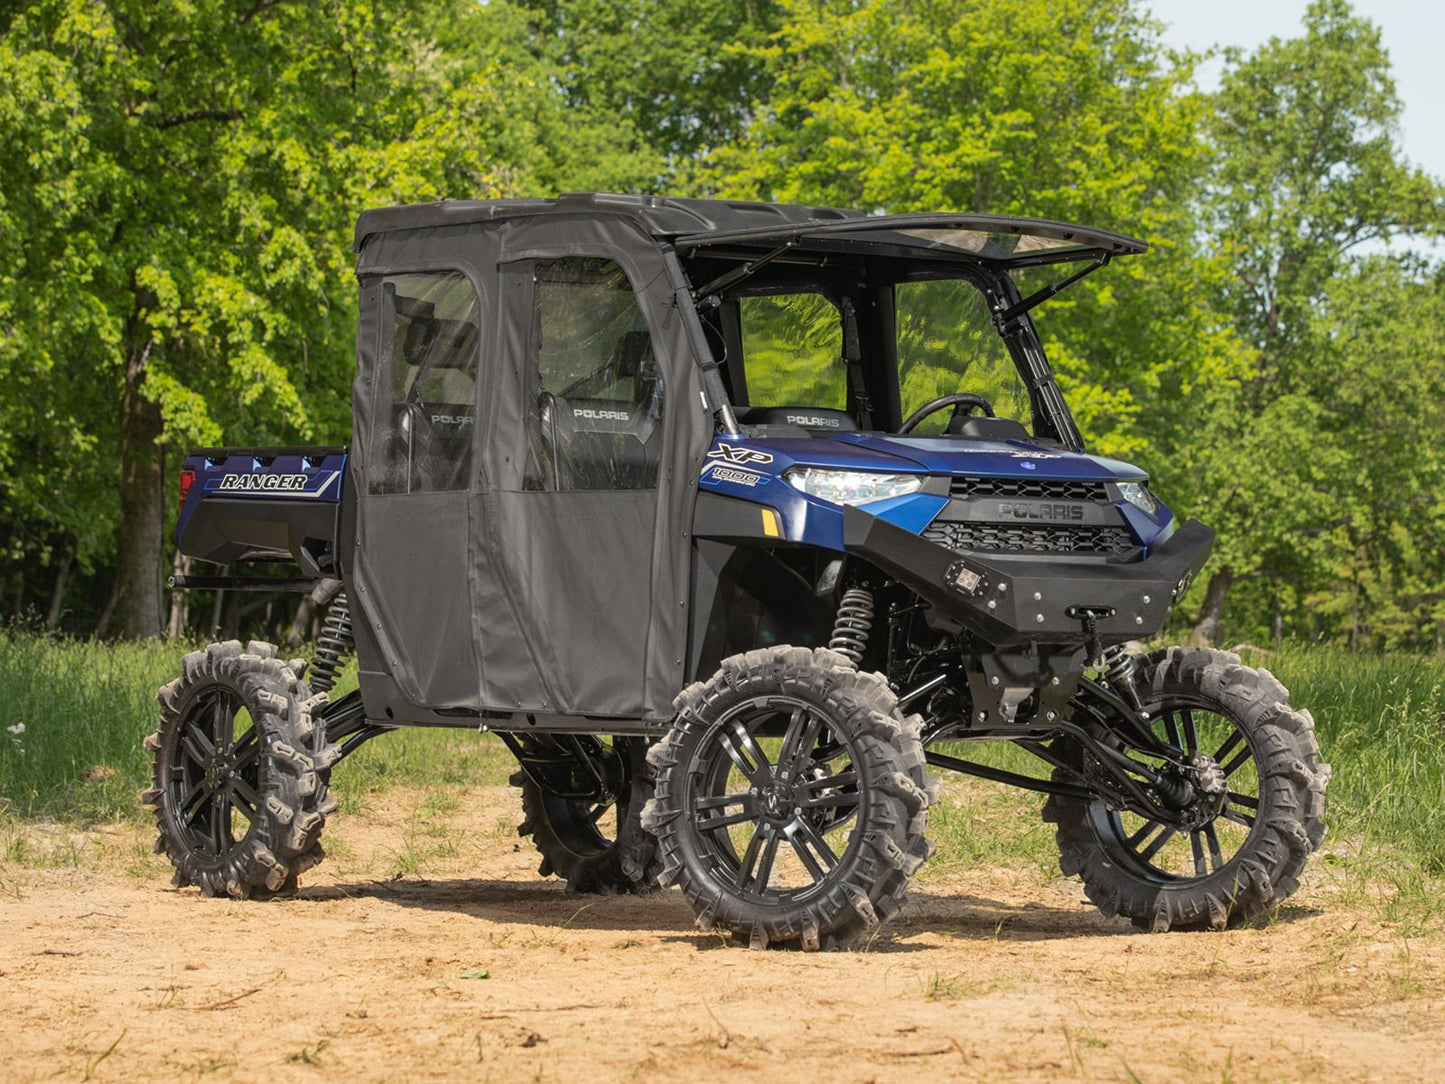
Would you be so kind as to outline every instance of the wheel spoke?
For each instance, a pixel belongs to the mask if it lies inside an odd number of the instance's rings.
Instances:
[[[803,712],[804,725],[795,728],[794,723],[798,721],[800,709],[794,712],[794,719],[790,723],[788,732],[784,738],[778,759],[779,766],[789,772],[792,777],[799,776],[811,750],[816,743],[822,727],[822,719],[812,712]]]
[[[740,746],[755,763],[760,773],[767,774],[772,765],[768,757],[753,737],[752,733],[739,723],[734,725],[734,733],[739,741]]]
[[[841,788],[852,785],[856,785],[858,778],[857,772],[851,767],[845,771],[812,779],[799,781],[794,789],[810,791],[822,788]]]
[[[848,807],[857,805],[859,798],[857,793],[834,793],[820,796],[815,798],[799,798],[796,804],[805,809],[834,808]]]
[[[1199,830],[1192,830],[1189,834],[1195,874],[1199,877],[1206,876],[1208,871],[1205,856],[1202,835]]]
[[[255,823],[261,804],[259,796],[253,788],[244,779],[234,775],[230,781],[229,796],[240,808],[249,821]]]
[[[230,804],[223,792],[210,802],[210,841],[215,848],[215,855],[219,857],[225,855],[231,841],[229,820],[230,816]]]
[[[239,774],[249,769],[259,758],[260,751],[259,734],[253,725],[234,745],[232,752],[232,770]]]
[[[756,879],[759,883],[758,892],[764,890],[771,871],[771,858],[767,863],[767,869],[756,869],[771,841],[773,853],[776,849],[776,839],[768,825],[757,825],[739,864],[739,888],[746,891],[750,882]]]
[[[194,820],[197,814],[204,805],[204,802],[197,801],[198,797],[204,796],[206,792],[204,777],[194,785],[179,804],[177,808],[177,814],[181,824],[187,826]]]
[[[1255,825],[1256,819],[1254,815],[1244,813],[1227,806],[1219,815],[1224,819],[1251,828]]]
[[[713,831],[756,820],[755,814],[745,808],[741,812],[706,818],[700,822],[699,828],[704,831]]]
[[[1163,720],[1168,740],[1171,746],[1177,749],[1182,747],[1182,741],[1176,719],[1173,713],[1167,713]]]
[[[802,706],[798,706],[792,712],[778,751],[777,762],[779,767],[786,770],[792,768],[801,734],[811,715]]]
[[[1213,871],[1217,871],[1222,868],[1225,862],[1220,843],[1214,826],[1211,822],[1203,828],[1203,833],[1207,842]]]
[[[1242,766],[1253,758],[1249,749],[1245,748],[1238,753],[1229,763],[1222,766],[1222,771],[1226,778],[1230,776]]]
[[[815,880],[820,880],[826,876],[828,871],[837,865],[838,858],[826,841],[813,828],[806,820],[796,819],[789,824],[785,830],[791,844],[801,860]]]
[[[215,737],[216,748],[224,752],[228,752],[234,742],[234,711],[225,696],[218,696],[215,700],[212,711],[213,725],[212,732]]]
[[[1149,835],[1163,826],[1161,822],[1153,821],[1146,821],[1140,829],[1126,839],[1127,846],[1137,850],[1139,844]]]
[[[195,723],[190,723],[187,728],[180,742],[183,751],[198,767],[205,768],[208,761],[214,752],[214,747],[205,734]]]
[[[1227,791],[1227,798],[1230,803],[1244,806],[1248,808],[1257,810],[1259,807],[1259,803],[1258,799],[1252,796],[1232,791]]]
[[[1193,712],[1185,708],[1182,712],[1183,730],[1183,735],[1185,743],[1185,751],[1190,753],[1198,751],[1198,735]]]
[[[1146,861],[1151,860],[1178,832],[1178,828],[1161,824],[1157,826],[1162,830],[1145,849],[1140,852],[1140,858]]]
[[[1212,759],[1218,764],[1222,764],[1226,758],[1232,751],[1243,739],[1242,732],[1236,729],[1231,734],[1213,755]]]
[[[727,755],[750,782],[757,786],[764,786],[770,781],[769,763],[751,736],[741,725],[736,725],[731,734],[720,734],[719,742]]]
[[[770,879],[780,841],[779,835],[774,831],[770,829],[767,834],[767,839],[759,860],[755,880],[759,892],[765,891]]]
[[[697,797],[693,803],[694,810],[703,811],[725,808],[732,805],[745,804],[749,796],[742,793],[728,795]]]

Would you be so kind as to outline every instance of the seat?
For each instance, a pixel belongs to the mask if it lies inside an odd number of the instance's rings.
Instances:
[[[753,406],[737,411],[737,418],[742,424],[760,426],[786,426],[800,428],[816,435],[858,431],[857,422],[844,410],[798,406]]]
[[[543,392],[539,406],[541,434],[553,474],[553,488],[564,490],[605,490],[654,488],[660,459],[657,443],[661,438],[661,382],[655,379],[647,384],[647,399],[638,403],[610,400],[564,398]]]

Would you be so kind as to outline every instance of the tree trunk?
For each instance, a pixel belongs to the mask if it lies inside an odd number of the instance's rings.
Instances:
[[[1219,625],[1227,594],[1234,577],[1233,569],[1225,568],[1216,571],[1212,574],[1206,589],[1201,611],[1190,641],[1192,646],[1206,646],[1216,644],[1219,636]]]
[[[118,552],[118,609],[121,636],[128,638],[157,638],[162,632],[162,538],[164,526],[161,437],[162,421],[159,406],[143,397],[142,388],[152,341],[148,340],[142,348],[130,348],[121,405],[121,513]]]
[[[55,583],[46,617],[45,626],[46,630],[53,630],[58,624],[69,579],[73,558],[73,552],[67,549],[61,558],[56,571]]]

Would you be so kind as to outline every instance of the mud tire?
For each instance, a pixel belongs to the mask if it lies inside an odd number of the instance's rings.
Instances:
[[[925,837],[929,803],[937,796],[939,784],[926,775],[919,716],[903,717],[883,676],[859,672],[847,658],[825,649],[777,647],[726,658],[710,680],[689,687],[675,701],[677,716],[669,733],[648,755],[657,772],[656,795],[643,810],[643,824],[658,836],[663,860],[663,883],[676,883],[694,908],[699,929],[723,931],[753,947],[841,948],[868,936],[903,907],[908,881],[934,849]],[[841,824],[853,824],[843,854],[810,887],[769,892],[765,873],[761,891],[748,895],[738,883],[750,881],[735,850],[721,850],[714,830],[703,830],[693,803],[706,797],[710,749],[720,745],[721,728],[751,712],[785,702],[804,705],[847,750],[859,797]],[[739,817],[756,838],[766,817],[759,800],[747,800]],[[765,829],[781,837],[785,829]]]
[[[646,740],[614,738],[614,748],[627,759],[628,782],[616,800],[617,838],[609,838],[598,830],[585,801],[561,797],[537,783],[521,769],[510,777],[511,784],[520,788],[524,818],[518,829],[519,836],[530,837],[542,857],[538,872],[544,876],[555,875],[565,880],[569,891],[590,894],[644,894],[656,891],[661,867],[656,838],[641,826],[640,810],[653,793],[653,771],[646,759]]]
[[[1044,806],[1043,819],[1055,825],[1062,873],[1081,876],[1086,894],[1104,915],[1129,917],[1135,926],[1154,931],[1231,927],[1268,912],[1296,890],[1306,859],[1322,842],[1325,791],[1332,769],[1322,762],[1310,713],[1290,708],[1287,689],[1266,670],[1245,667],[1236,655],[1219,651],[1173,647],[1142,658],[1138,686],[1146,707],[1157,720],[1160,708],[1171,703],[1200,707],[1232,722],[1252,751],[1258,786],[1258,810],[1246,837],[1223,866],[1203,876],[1161,877],[1124,844],[1123,833],[1109,830],[1110,816],[1101,802],[1051,795]],[[1072,775],[1056,770],[1055,780],[1074,780]]]
[[[154,755],[152,786],[140,797],[155,808],[159,835],[155,850],[168,856],[176,870],[172,881],[177,887],[194,886],[207,896],[262,899],[295,891],[298,877],[325,856],[319,840],[325,818],[337,808],[328,795],[329,770],[338,758],[338,747],[326,741],[324,726],[312,716],[326,701],[325,695],[313,695],[301,677],[305,663],[279,659],[275,646],[259,642],[230,641],[211,645],[184,657],[182,675],[156,694],[162,710],[158,729],[144,744]],[[200,795],[199,806],[186,805],[186,793],[207,775],[194,753],[198,748],[196,736],[215,738],[219,724],[231,732],[236,752],[229,759],[233,772],[258,800],[239,840],[230,826],[221,830],[222,846],[217,835],[196,829],[197,808],[206,807],[209,832],[217,832],[208,812],[213,806],[229,810],[243,792],[222,789],[226,803]],[[253,724],[244,736],[234,737],[235,715],[244,707]],[[217,742],[216,751],[225,760],[223,742]],[[217,817],[235,823],[228,811]],[[217,724],[218,713],[230,721]]]

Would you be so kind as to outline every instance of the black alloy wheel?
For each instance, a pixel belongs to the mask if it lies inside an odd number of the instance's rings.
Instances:
[[[883,676],[859,672],[848,658],[826,649],[775,647],[726,658],[709,681],[691,686],[677,698],[674,726],[647,758],[656,769],[656,795],[643,811],[643,824],[657,836],[663,864],[662,883],[677,883],[692,905],[701,930],[722,930],[753,947],[836,948],[868,935],[901,908],[908,881],[933,850],[925,837],[928,805],[938,792],[938,781],[927,778],[918,715],[903,717]]]
[[[1290,706],[1287,690],[1267,671],[1245,667],[1235,655],[1218,651],[1173,647],[1141,659],[1136,684],[1155,735],[1178,754],[1169,760],[1135,748],[1126,740],[1127,726],[1114,727],[1114,746],[1158,773],[1153,792],[1160,811],[1152,817],[1121,811],[1101,794],[1091,799],[1052,794],[1044,804],[1043,818],[1055,825],[1062,873],[1082,877],[1086,894],[1106,916],[1121,915],[1150,931],[1228,926],[1268,912],[1296,889],[1307,857],[1323,840],[1324,794],[1332,769],[1321,760],[1311,715]],[[1059,748],[1073,761],[1073,770],[1055,769],[1054,780],[1076,784],[1099,772],[1080,743],[1066,740]]]

